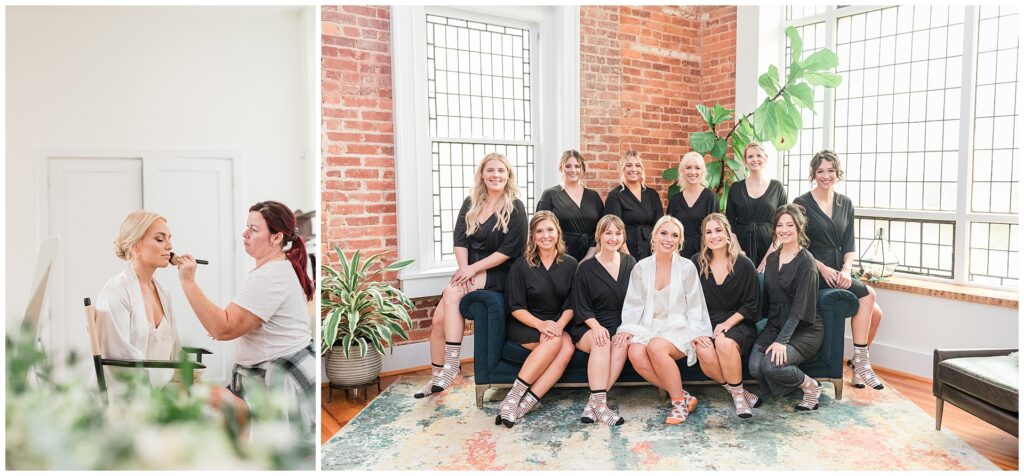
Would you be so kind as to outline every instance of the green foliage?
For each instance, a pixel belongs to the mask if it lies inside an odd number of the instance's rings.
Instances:
[[[287,412],[295,413],[290,396],[257,384],[245,384],[251,437],[241,431],[231,405],[216,408],[210,404],[216,386],[209,384],[196,384],[188,392],[174,382],[161,386],[151,385],[146,370],[124,368],[112,374],[109,404],[104,405],[90,367],[86,375],[70,375],[66,382],[54,381],[51,359],[37,346],[32,329],[26,327],[6,337],[7,379],[5,400],[6,470],[128,470],[223,469],[246,470],[269,469],[311,470],[315,465],[316,439],[307,429],[300,428],[297,414],[286,421],[283,417]],[[60,369],[77,371],[70,356]]]
[[[389,284],[373,279],[387,271],[398,271],[409,266],[414,260],[399,260],[388,266],[371,271],[371,267],[384,253],[378,253],[362,261],[358,249],[348,258],[337,245],[333,247],[339,258],[339,270],[322,265],[323,277],[321,288],[322,325],[321,354],[327,353],[336,343],[340,346],[344,356],[349,358],[349,350],[353,345],[359,348],[359,356],[364,357],[371,348],[382,355],[393,345],[395,337],[408,339],[405,329],[412,329],[412,320],[407,311],[414,307],[412,301],[399,290]]]
[[[711,156],[713,160],[707,163],[709,187],[719,195],[721,211],[725,212],[727,195],[731,183],[746,177],[746,169],[742,157],[744,148],[752,142],[772,142],[776,150],[785,151],[795,146],[803,126],[802,109],[809,109],[814,112],[814,87],[836,88],[843,79],[832,71],[838,64],[838,57],[830,49],[821,49],[804,58],[802,40],[794,26],[785,30],[791,53],[791,61],[786,70],[787,76],[781,79],[779,68],[772,64],[758,79],[758,86],[768,95],[753,112],[738,118],[732,128],[720,136],[717,126],[733,119],[733,111],[718,105],[710,107],[700,104],[695,107],[709,129],[692,133],[689,139],[691,148],[698,153]],[[673,167],[663,172],[662,177],[675,183],[669,187],[669,197],[680,190],[677,169]]]

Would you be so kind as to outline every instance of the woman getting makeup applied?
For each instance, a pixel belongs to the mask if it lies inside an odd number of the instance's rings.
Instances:
[[[306,304],[314,295],[314,282],[306,272],[308,259],[303,238],[298,234],[294,213],[281,202],[267,201],[254,204],[249,210],[245,229],[242,235],[245,252],[255,260],[255,265],[231,302],[224,308],[208,299],[196,282],[196,260],[190,255],[183,255],[178,263],[179,275],[183,291],[201,324],[215,340],[236,340],[235,364],[232,371],[230,390],[241,398],[246,398],[248,386],[254,383],[261,386],[278,387],[287,395],[289,407],[296,411],[300,428],[311,433],[315,431],[315,402],[316,362]]]
[[[97,336],[101,344],[103,358],[130,360],[179,360],[181,349],[177,318],[169,293],[154,277],[156,270],[168,267],[172,253],[171,233],[166,218],[154,212],[137,211],[129,214],[122,223],[114,245],[115,256],[128,262],[126,268],[106,282],[98,296],[95,306],[97,314]],[[212,407],[231,410],[241,428],[247,424],[248,412],[245,403],[226,390],[217,386],[198,384],[210,392],[209,402]],[[166,384],[173,377],[170,369],[144,369],[151,384]],[[117,391],[120,387],[112,376],[119,373],[137,374],[142,369],[118,369],[106,368],[111,389]]]

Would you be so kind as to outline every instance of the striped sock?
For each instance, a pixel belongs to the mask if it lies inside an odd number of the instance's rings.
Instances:
[[[852,359],[853,369],[853,374],[852,382],[856,388],[872,387],[877,390],[883,389],[884,387],[881,381],[874,372],[870,363],[869,348],[865,345],[860,345],[854,344],[854,355]]]
[[[432,388],[437,378],[441,373],[443,366],[432,362],[432,376],[422,388],[415,394],[414,393],[414,398],[423,398],[432,394]]]
[[[736,414],[739,418],[749,418],[753,416],[750,404],[746,397],[746,393],[743,387],[742,383],[735,385],[729,384],[727,383],[722,386],[729,392],[734,403]]]
[[[621,425],[626,421],[607,406],[607,391],[603,390],[597,390],[592,393],[594,402],[593,406],[596,417],[597,420],[608,425]]]
[[[516,411],[520,401],[529,389],[531,385],[517,377],[512,387],[500,406],[498,418],[506,427],[511,428],[517,420]]]
[[[805,375],[804,382],[799,386],[803,392],[803,399],[794,407],[798,411],[806,411],[817,410],[819,407],[819,398],[822,392],[822,388],[818,382]]]
[[[444,364],[441,372],[436,379],[431,389],[434,394],[448,389],[460,371],[460,358],[461,342],[446,342],[444,353]]]

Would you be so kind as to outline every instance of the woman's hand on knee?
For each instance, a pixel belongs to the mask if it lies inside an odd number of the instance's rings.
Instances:
[[[698,336],[691,342],[695,347],[702,348],[709,348],[713,347],[713,345],[710,337],[706,336]]]
[[[628,348],[629,345],[632,338],[632,334],[626,333],[618,333],[612,338],[612,342],[615,347],[624,348]]]
[[[765,353],[770,356],[771,361],[775,366],[780,367],[786,364],[787,358],[787,345],[776,342],[769,346]]]
[[[596,346],[603,346],[609,343],[609,339],[610,339],[608,330],[602,326],[598,325],[594,327],[593,326],[589,332],[591,335]]]

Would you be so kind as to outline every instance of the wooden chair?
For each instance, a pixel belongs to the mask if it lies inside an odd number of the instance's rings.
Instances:
[[[89,298],[84,298],[86,321],[93,357],[94,369],[104,404],[107,404],[107,387],[103,366],[148,369],[154,368],[163,369],[179,369],[184,381],[185,388],[189,389],[193,383],[195,369],[205,369],[206,365],[202,363],[202,355],[212,354],[208,349],[189,347],[181,347],[181,360],[155,360],[151,359],[143,360],[111,359],[102,357],[103,351],[102,344],[99,339],[96,325],[97,313]],[[187,356],[195,354],[195,360],[190,360]]]

